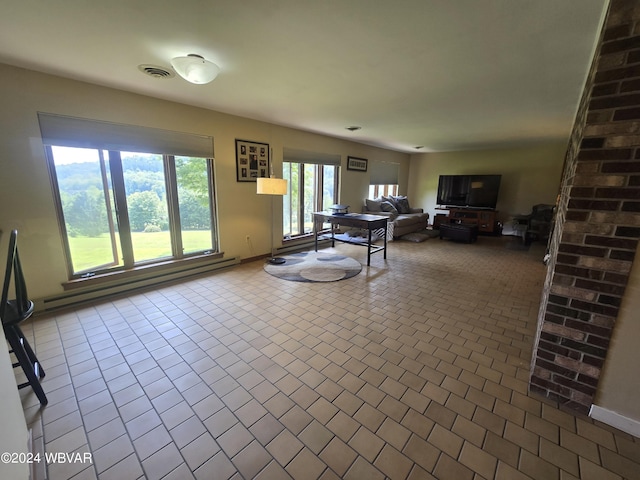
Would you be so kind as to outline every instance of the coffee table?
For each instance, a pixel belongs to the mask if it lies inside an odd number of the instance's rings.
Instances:
[[[313,212],[314,224],[315,250],[318,251],[318,238],[322,224],[327,223],[331,224],[331,232],[332,247],[335,247],[335,240],[342,241],[349,244],[350,242],[335,238],[335,233],[337,225],[368,229],[368,242],[360,245],[367,245],[367,266],[370,266],[370,260],[371,254],[382,251],[386,260],[387,256],[387,223],[389,218],[385,216],[366,214],[349,213],[345,214],[336,214],[329,212]],[[384,246],[372,245],[372,230],[383,229]]]

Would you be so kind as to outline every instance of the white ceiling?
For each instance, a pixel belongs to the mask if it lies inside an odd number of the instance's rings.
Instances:
[[[590,63],[607,0],[134,0],[0,0],[0,62],[259,120],[405,152],[424,151],[443,151],[523,145],[535,142],[564,139],[568,137]],[[191,85],[179,77],[159,79],[144,75],[136,68],[141,64],[154,64],[170,70],[170,58],[196,52],[219,65],[222,70],[216,81],[206,85]],[[363,129],[352,133],[344,127],[359,124]]]

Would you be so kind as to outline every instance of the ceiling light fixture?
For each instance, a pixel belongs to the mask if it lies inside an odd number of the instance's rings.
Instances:
[[[344,127],[348,130],[353,132],[354,131],[360,130],[363,127],[357,126],[347,126],[349,127]]]
[[[220,68],[215,64],[203,58],[202,56],[194,54],[190,54],[186,56],[173,58],[171,63],[176,72],[183,78],[191,83],[198,84],[205,84],[214,80],[220,71]]]

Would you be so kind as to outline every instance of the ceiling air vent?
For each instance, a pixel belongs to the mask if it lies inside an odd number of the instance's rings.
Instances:
[[[162,67],[154,65],[139,65],[138,68],[140,71],[146,74],[155,78],[172,78],[176,75],[170,71]]]

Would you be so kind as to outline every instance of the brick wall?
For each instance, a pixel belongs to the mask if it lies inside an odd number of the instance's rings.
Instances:
[[[592,69],[589,75],[567,151],[554,234],[551,240],[551,258],[540,313],[530,381],[530,391],[546,396],[582,413],[587,413],[593,401],[603,365],[640,236],[640,0],[612,0]]]

